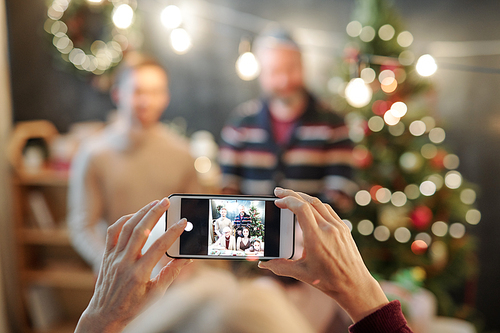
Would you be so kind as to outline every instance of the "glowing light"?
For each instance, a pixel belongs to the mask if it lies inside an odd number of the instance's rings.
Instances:
[[[426,77],[433,75],[437,70],[437,65],[434,58],[431,55],[427,54],[426,55],[422,55],[418,60],[416,66],[416,70],[419,75]]]
[[[398,85],[397,81],[395,78],[387,77],[381,83],[381,90],[388,94],[394,92],[396,89]]]
[[[171,44],[174,50],[177,54],[183,54],[187,52],[191,47],[192,46],[191,39],[191,38],[187,32],[187,31],[181,28],[175,28],[171,33],[170,38],[171,40]]]
[[[103,1],[101,0],[86,0],[90,3],[100,3]]]
[[[356,203],[361,206],[365,206],[369,204],[371,200],[371,196],[369,192],[365,190],[361,190],[356,193],[355,198]]]
[[[192,223],[188,221],[184,230],[188,232],[189,232],[193,229],[193,225]]]
[[[458,156],[454,154],[449,154],[445,156],[443,160],[443,164],[446,168],[450,170],[455,169],[459,167],[460,161]]]
[[[403,102],[394,102],[396,103],[392,104],[390,111],[394,117],[402,118],[407,112],[407,105]]]
[[[410,66],[415,60],[415,58],[414,53],[408,50],[404,50],[406,51],[401,52],[399,56],[398,57],[399,62],[404,66]]]
[[[431,196],[435,194],[436,190],[436,185],[431,181],[426,181],[422,182],[419,188],[421,193],[425,196]]]
[[[359,78],[355,78],[350,81],[346,87],[345,92],[346,98],[348,103],[352,106],[357,108],[361,108],[369,104],[371,100],[372,96],[372,91],[370,87],[365,83],[363,79]]]
[[[197,172],[202,173],[206,173],[210,171],[212,164],[210,159],[206,156],[201,156],[195,159],[194,166]]]
[[[363,27],[361,23],[357,21],[351,21],[346,27],[346,31],[349,36],[352,37],[356,37],[360,35]]]
[[[470,189],[465,189],[461,191],[460,197],[461,201],[465,204],[469,204],[470,205],[474,203],[476,199],[476,193],[474,190]]]
[[[352,231],[353,227],[352,223],[348,220],[346,219],[342,219],[342,220],[346,226],[350,229],[348,230]]]
[[[363,220],[358,223],[357,228],[358,232],[363,235],[366,236],[370,235],[373,231],[374,230],[374,226],[372,222],[368,220]]]
[[[415,240],[420,240],[424,241],[427,245],[427,246],[431,246],[430,245],[432,241],[432,237],[427,233],[423,232],[421,233],[420,233],[415,236]]]
[[[181,25],[183,20],[181,11],[178,6],[172,5],[168,5],[170,6],[165,7],[161,13],[161,21],[164,26],[169,29],[173,29],[177,28]]]
[[[68,28],[66,24],[64,22],[60,21],[55,21],[52,25],[50,29],[50,34],[51,32],[54,36],[55,35],[58,33],[62,33],[66,34],[68,30]]]
[[[471,209],[467,211],[465,218],[466,222],[467,222],[472,225],[476,225],[480,222],[481,218],[481,214],[479,210],[475,209]]]
[[[249,52],[244,52],[246,53],[241,54],[237,60],[236,65],[237,73],[239,77],[243,80],[248,81],[255,79],[259,74],[260,70],[260,66],[256,58],[253,53]]]
[[[113,10],[112,19],[112,20],[116,27],[122,29],[126,29],[132,24],[134,16],[134,13],[133,8],[126,4],[121,4]]]
[[[389,239],[390,235],[390,230],[385,226],[377,226],[374,231],[374,238],[379,241],[382,242],[386,241]]]
[[[398,35],[397,40],[398,44],[402,47],[409,47],[413,42],[413,35],[408,31],[403,31]]]
[[[434,174],[430,176],[426,179],[432,182],[436,185],[436,190],[440,190],[443,185],[443,181],[444,183],[442,176],[438,174]]]
[[[378,34],[381,39],[385,41],[389,41],[390,40],[394,37],[395,33],[395,29],[389,24],[386,24],[379,28]]]
[[[451,189],[455,189],[459,188],[462,182],[462,178],[461,174],[457,171],[449,171],[445,176],[445,183],[447,187]]]
[[[451,236],[452,237],[457,239],[462,238],[465,234],[465,227],[463,224],[459,223],[453,223],[449,228],[449,233]]]
[[[378,116],[372,116],[368,121],[368,125],[369,129],[373,132],[378,132],[382,130],[384,126],[384,119]]]
[[[430,250],[431,256],[434,262],[442,263],[446,263],[447,254],[448,252],[446,244],[442,241],[435,241],[430,248]]]
[[[387,125],[393,126],[399,123],[400,119],[399,117],[395,117],[390,111],[387,111],[384,115],[384,120]]]
[[[414,121],[410,124],[409,129],[410,133],[415,136],[420,136],[424,134],[426,130],[426,126],[424,122],[419,120],[415,121]]]
[[[364,27],[363,27],[359,36],[360,39],[364,42],[369,42],[373,40],[376,34],[376,32],[374,28],[370,26],[366,26]]]
[[[405,125],[401,122],[399,122],[395,125],[387,127],[391,135],[395,136],[399,136],[403,134],[405,130]]]
[[[436,124],[434,118],[430,116],[426,116],[421,119],[425,124],[426,126],[426,131],[428,132],[434,128]]]
[[[362,162],[369,157],[370,154],[368,150],[365,146],[361,145],[356,145],[358,146],[355,146],[352,153],[355,160]]]
[[[395,239],[400,243],[406,243],[410,240],[411,236],[411,233],[409,229],[405,227],[400,227],[395,230],[394,235]]]
[[[391,70],[384,70],[380,72],[378,79],[381,83],[387,78],[395,78],[395,73]]]
[[[420,255],[426,252],[428,247],[426,243],[424,241],[420,240],[416,240],[412,243],[411,248],[412,252],[417,255]]]
[[[420,196],[420,192],[419,187],[415,184],[410,184],[405,187],[404,192],[407,196],[409,200],[410,199],[413,200],[418,198]]]
[[[444,130],[442,128],[436,127],[429,131],[429,137],[430,141],[436,144],[442,143],[445,139],[446,135]]]
[[[378,189],[375,196],[377,200],[381,203],[388,203],[391,199],[391,193],[389,189],[385,188],[382,188]]]
[[[407,196],[403,193],[405,192],[397,191],[392,194],[391,199],[392,204],[397,207],[401,207],[405,205],[407,201]]]
[[[429,143],[422,146],[421,151],[422,156],[427,159],[431,159],[435,157],[437,154],[438,149],[437,148],[435,145]]]
[[[360,73],[360,77],[368,84],[374,81],[376,77],[376,72],[371,68],[367,67],[367,68],[362,69]]]
[[[406,72],[404,69],[400,68],[396,68],[394,71],[396,75],[396,79],[399,84],[404,82],[405,81],[407,77]]]
[[[401,155],[399,162],[402,168],[409,172],[414,172],[418,170],[421,166],[423,161],[422,160],[420,156],[413,152],[406,152]]]
[[[448,226],[445,222],[441,221],[436,221],[438,222],[434,222],[431,227],[431,232],[432,230],[433,234],[439,237],[443,237],[447,234],[448,230]]]

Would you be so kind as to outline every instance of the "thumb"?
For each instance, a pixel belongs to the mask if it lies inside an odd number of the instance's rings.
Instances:
[[[258,267],[264,269],[268,269],[272,271],[276,275],[292,277],[298,279],[301,274],[301,270],[302,270],[295,260],[283,259],[275,259],[265,262],[261,261],[258,263]]]

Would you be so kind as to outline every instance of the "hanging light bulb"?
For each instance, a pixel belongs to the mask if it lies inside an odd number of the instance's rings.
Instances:
[[[174,50],[177,54],[183,54],[187,52],[191,47],[192,45],[190,36],[186,30],[181,28],[177,28],[172,31],[170,36],[171,40],[171,44]]]
[[[239,56],[236,62],[236,68],[238,76],[243,80],[248,81],[255,79],[259,75],[260,71],[260,66],[254,54],[250,52],[245,52]]]
[[[161,21],[164,26],[168,29],[173,29],[177,28],[181,25],[183,20],[181,11],[178,6],[172,5],[168,5],[161,13]]]
[[[352,106],[357,108],[361,108],[369,104],[371,100],[372,96],[372,89],[367,85],[363,79],[359,78],[353,78],[347,85],[345,91],[345,95],[348,103]]]
[[[113,22],[117,28],[124,29],[126,29],[132,24],[134,16],[134,10],[129,5],[125,4],[120,5],[114,9],[112,17]]]

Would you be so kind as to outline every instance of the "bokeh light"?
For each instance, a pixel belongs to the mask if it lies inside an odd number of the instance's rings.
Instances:
[[[192,46],[191,42],[191,38],[187,32],[187,31],[181,28],[176,28],[170,33],[171,44],[174,50],[177,54],[183,54],[187,52],[191,47]]]
[[[384,115],[384,120],[387,125],[393,126],[399,123],[400,119],[399,117],[395,117],[390,111],[387,111]]]
[[[436,122],[434,118],[430,116],[426,116],[421,119],[425,124],[426,126],[426,132],[428,132],[432,130],[436,125]]]
[[[413,42],[413,35],[408,31],[403,31],[398,35],[397,40],[398,44],[402,47],[409,47]]]
[[[418,60],[416,66],[416,71],[417,71],[419,75],[426,77],[433,75],[437,70],[437,65],[434,58],[431,55],[427,54],[426,55],[422,55]]]
[[[377,226],[374,231],[373,233],[375,239],[381,242],[384,242],[388,240],[390,236],[390,229],[385,226]]]
[[[420,240],[424,241],[429,247],[432,242],[432,238],[429,234],[425,232],[420,232],[422,233],[418,233],[415,237],[415,240]]]
[[[415,136],[420,136],[424,134],[426,130],[426,126],[424,122],[419,120],[415,120],[417,121],[414,121],[410,124],[409,129],[410,133]]]
[[[346,87],[345,92],[346,99],[348,103],[352,106],[357,108],[361,108],[369,104],[371,100],[372,96],[372,89],[367,85],[363,79],[359,78],[355,78],[350,81]]]
[[[195,159],[194,166],[197,172],[202,173],[206,173],[210,171],[212,164],[210,159],[206,156],[201,156]]]
[[[392,194],[391,199],[392,204],[397,207],[401,207],[405,205],[407,201],[407,196],[403,193],[405,192],[397,191]]]
[[[367,67],[367,68],[362,69],[360,73],[360,78],[361,78],[368,84],[374,81],[376,77],[376,71],[371,68]]]
[[[431,227],[431,230],[433,234],[439,237],[443,237],[447,234],[448,230],[448,226],[445,222],[441,221],[437,221],[433,223]]]
[[[470,205],[474,203],[476,199],[476,193],[474,190],[470,189],[465,189],[461,191],[460,196],[461,201],[465,204],[469,204]]]
[[[436,128],[431,129],[429,133],[429,137],[430,141],[436,144],[438,144],[442,143],[445,139],[446,135],[444,129],[438,127],[434,127]]]
[[[349,229],[351,231],[353,230],[353,226],[351,221],[347,219],[342,219],[343,222]]]
[[[378,77],[379,82],[381,83],[387,78],[395,78],[395,73],[391,70],[384,70],[382,71],[381,71]]]
[[[366,236],[370,235],[373,231],[374,230],[374,226],[372,222],[370,220],[366,220],[366,219],[359,222],[357,228],[358,232],[363,235]]]
[[[394,136],[399,136],[403,134],[405,130],[405,126],[403,122],[398,122],[396,125],[390,126],[388,128],[389,133]]]
[[[398,61],[404,66],[410,66],[415,60],[415,56],[412,51],[406,50],[402,52],[401,52],[399,56],[398,57]]]
[[[356,37],[360,35],[363,27],[362,28],[362,24],[358,21],[351,21],[346,27],[346,31],[349,36],[352,37]]]
[[[401,166],[405,171],[410,172],[414,172],[419,170],[422,165],[423,161],[422,160],[421,155],[413,152],[406,152],[401,155],[399,162]]]
[[[391,106],[390,111],[393,115],[395,117],[401,118],[402,117],[407,114],[407,105],[403,102],[396,102]]]
[[[236,62],[236,68],[238,76],[243,80],[248,81],[255,79],[259,74],[260,70],[260,66],[256,58],[253,53],[249,52],[245,52],[239,56]]]
[[[181,11],[178,6],[172,5],[168,5],[170,6],[165,7],[161,13],[161,21],[164,26],[169,29],[173,29],[177,28],[181,25],[183,20]]]
[[[428,177],[427,180],[433,182],[436,186],[436,190],[440,190],[442,187],[444,182],[443,177],[439,174],[433,174]]]
[[[368,205],[371,201],[371,196],[369,192],[365,190],[361,190],[356,193],[355,198],[356,203],[360,206],[364,206]]]
[[[395,33],[395,29],[389,24],[386,24],[379,28],[378,34],[381,39],[385,41],[389,41],[390,40],[394,37]]]
[[[450,236],[457,239],[462,238],[465,234],[465,230],[466,232],[465,226],[461,223],[453,223],[449,228],[449,232]]]
[[[378,132],[382,130],[384,126],[384,119],[378,116],[372,116],[368,121],[368,128],[373,132]]]
[[[374,28],[370,26],[367,26],[363,27],[359,36],[359,37],[362,41],[367,43],[372,41],[374,38],[376,34],[376,32]]]
[[[132,24],[134,16],[134,11],[130,5],[126,4],[121,4],[113,10],[112,19],[113,22],[116,27],[122,29],[126,29]]]
[[[389,189],[387,188],[382,188],[378,189],[375,196],[376,196],[377,201],[378,201],[381,203],[388,203],[391,199],[391,193]]]
[[[395,239],[400,243],[406,243],[410,240],[411,236],[411,233],[409,229],[405,227],[400,227],[395,230],[394,235]]]
[[[476,225],[480,222],[481,218],[481,213],[479,210],[475,209],[471,209],[467,211],[465,218],[466,222],[467,222],[472,225]]]
[[[398,84],[396,79],[391,77],[386,77],[381,83],[381,88],[385,93],[389,94],[393,92],[397,89]]]
[[[459,188],[462,182],[462,178],[461,174],[457,171],[449,171],[445,176],[445,183],[447,187],[451,189],[455,189]]]
[[[437,147],[433,144],[431,144],[429,143],[422,146],[421,151],[422,156],[427,159],[431,159],[435,157],[436,156],[438,151]]]
[[[454,154],[449,154],[445,156],[443,160],[443,164],[447,169],[452,170],[458,168],[460,163],[460,160],[458,156]]]
[[[427,244],[424,241],[420,240],[416,240],[412,243],[411,248],[412,252],[417,255],[420,255],[426,252],[428,248]]]
[[[427,181],[422,182],[419,188],[422,195],[427,196],[431,196],[435,194],[436,190],[436,184],[435,184],[431,181],[427,180]]]
[[[416,199],[420,196],[420,192],[419,187],[415,184],[410,184],[405,187],[404,192],[406,194],[407,198],[412,200]]]

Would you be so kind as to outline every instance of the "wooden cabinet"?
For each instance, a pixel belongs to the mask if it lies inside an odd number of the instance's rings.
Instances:
[[[29,174],[16,172],[13,176],[13,193],[16,247],[16,254],[18,267],[20,294],[23,299],[26,332],[73,332],[79,317],[91,298],[95,282],[95,277],[91,269],[79,256],[71,246],[66,220],[67,172],[45,169],[35,174]]]

